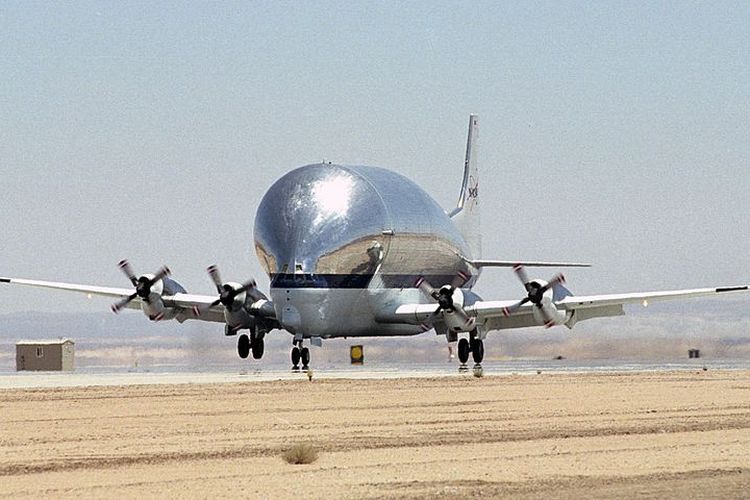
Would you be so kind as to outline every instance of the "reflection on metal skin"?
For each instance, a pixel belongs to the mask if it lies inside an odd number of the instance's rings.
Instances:
[[[326,164],[313,164],[296,169],[283,176],[269,189],[260,204],[255,221],[255,245],[261,263],[271,278],[279,274],[316,276],[321,275],[372,275],[379,266],[381,274],[442,274],[468,270],[458,254],[468,256],[468,250],[462,237],[440,206],[416,184],[400,175],[382,168],[345,166]]]
[[[381,168],[324,164],[312,164],[295,169],[277,180],[262,199],[255,218],[255,246],[260,262],[271,279],[271,295],[280,307],[293,300],[308,335],[336,334],[340,332],[315,332],[316,321],[334,314],[344,314],[363,299],[375,307],[392,298],[390,291],[408,292],[416,302],[424,300],[415,287],[416,277],[424,275],[437,287],[450,282],[459,271],[473,274],[461,256],[471,257],[464,239],[440,206],[415,183],[396,173]],[[373,321],[370,326],[366,320],[359,333],[364,335],[368,328],[384,328]],[[348,293],[330,293],[330,289],[352,290]],[[342,320],[342,328],[355,327],[347,322]],[[296,318],[294,328],[300,329]]]

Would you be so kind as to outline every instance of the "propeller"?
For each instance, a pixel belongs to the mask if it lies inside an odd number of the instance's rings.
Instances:
[[[453,299],[453,295],[458,287],[467,281],[466,275],[460,272],[450,285],[445,285],[436,290],[422,275],[418,278],[416,285],[423,293],[437,301],[438,305],[432,316],[438,315],[441,311],[449,313],[456,313],[466,324],[474,319],[466,313],[462,306],[456,304]]]
[[[232,284],[223,282],[219,271],[217,265],[212,265],[206,269],[219,294],[218,298],[210,304],[203,306],[197,309],[195,313],[199,314],[217,305],[222,304],[225,308],[230,309],[234,303],[235,298],[239,295],[255,288],[257,284],[253,278],[236,288]]]
[[[514,272],[521,282],[527,292],[527,296],[515,304],[504,309],[503,313],[507,318],[517,311],[520,307],[529,302],[535,305],[544,319],[548,327],[553,320],[548,315],[542,304],[544,294],[558,284],[564,283],[566,278],[561,274],[556,274],[547,284],[542,284],[536,281],[530,281],[523,266],[518,264],[513,267]]]
[[[128,305],[135,298],[140,297],[144,302],[149,303],[150,299],[151,289],[155,284],[170,274],[171,272],[168,267],[164,266],[158,270],[158,272],[151,277],[144,275],[137,278],[134,273],[128,261],[124,259],[118,263],[118,266],[135,288],[135,292],[129,296],[124,298],[111,306],[112,312],[117,313]]]

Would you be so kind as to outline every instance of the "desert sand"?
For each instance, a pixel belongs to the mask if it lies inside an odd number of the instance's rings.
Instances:
[[[685,497],[746,498],[750,489],[750,372],[708,370],[664,373],[503,375],[478,378],[469,375],[414,379],[365,380],[323,379],[228,384],[151,385],[0,390],[0,497],[68,498],[137,497],[359,498],[554,497]],[[308,465],[289,465],[280,457],[291,445],[308,442],[320,451],[318,461]]]

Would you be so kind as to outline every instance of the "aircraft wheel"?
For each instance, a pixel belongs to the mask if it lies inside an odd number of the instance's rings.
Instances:
[[[252,353],[254,359],[261,359],[264,353],[264,338],[256,338],[252,344]]]
[[[483,341],[477,338],[473,338],[471,342],[471,350],[473,359],[475,363],[479,364],[482,362],[484,355],[484,350]]]
[[[300,350],[301,361],[303,366],[302,369],[307,369],[310,361],[310,353],[308,348],[304,347]]]
[[[462,364],[466,364],[469,358],[470,347],[467,338],[461,338],[458,342],[458,354],[459,360]]]
[[[298,370],[299,368],[299,364],[301,356],[300,349],[296,346],[292,348],[291,354],[291,358],[293,365],[292,369],[294,370]]]
[[[239,335],[238,341],[237,348],[240,358],[244,359],[248,357],[250,350],[250,342],[249,337],[245,334]]]

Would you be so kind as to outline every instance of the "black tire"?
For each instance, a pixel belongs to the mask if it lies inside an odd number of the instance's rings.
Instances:
[[[264,338],[256,338],[252,344],[252,354],[254,359],[261,359],[264,353]]]
[[[484,355],[484,348],[483,341],[480,339],[476,338],[471,340],[471,350],[473,359],[476,364],[480,364],[482,362]]]
[[[310,362],[310,352],[308,348],[305,347],[300,350],[301,363],[302,361],[303,368],[308,367],[308,366]]]
[[[298,367],[300,360],[301,357],[299,348],[295,346],[292,350],[291,353],[291,357],[292,363],[294,368]]]
[[[461,338],[458,342],[458,353],[459,361],[464,364],[468,361],[469,357],[470,348],[468,340],[465,338]]]
[[[245,359],[248,357],[250,350],[250,342],[249,337],[245,334],[239,335],[238,341],[237,348],[240,358]]]

